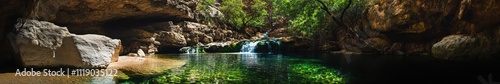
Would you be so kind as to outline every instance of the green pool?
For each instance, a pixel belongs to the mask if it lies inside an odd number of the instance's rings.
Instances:
[[[156,56],[163,58],[177,59],[189,61],[182,68],[171,70],[164,74],[152,77],[132,77],[131,79],[119,82],[124,84],[131,83],[211,83],[220,83],[224,84],[231,83],[270,83],[274,84],[281,83],[325,83],[329,84],[336,83],[347,83],[349,78],[349,74],[343,73],[336,68],[324,65],[322,60],[311,58],[304,58],[291,56],[287,56],[279,54],[266,54],[244,53],[205,53],[203,54],[161,54]]]

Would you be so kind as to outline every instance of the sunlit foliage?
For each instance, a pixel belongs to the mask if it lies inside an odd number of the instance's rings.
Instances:
[[[298,35],[309,36],[316,34],[318,33],[316,32],[323,31],[325,28],[329,28],[328,24],[329,24],[333,23],[332,22],[328,20],[331,19],[329,15],[322,9],[321,8],[321,4],[315,0],[271,0],[273,1],[274,11],[276,14],[276,16],[282,16],[286,17],[289,21],[288,20],[288,25],[292,32],[298,34]],[[347,4],[347,0],[322,0],[329,9],[327,9],[336,15],[340,15],[340,12],[344,9]],[[354,2],[351,6],[357,6],[366,4],[367,1],[357,0],[352,1]],[[357,11],[360,12],[362,11]]]
[[[246,5],[243,1],[244,0],[223,0],[222,3],[220,10],[224,15],[223,19],[235,26],[238,30],[239,29],[243,27],[259,27],[263,25],[264,25],[264,20],[266,16],[267,18],[268,13],[265,9],[267,3],[262,0],[254,0],[250,3]]]

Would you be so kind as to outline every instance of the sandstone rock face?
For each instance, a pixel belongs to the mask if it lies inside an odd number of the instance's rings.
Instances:
[[[160,32],[160,33],[157,39],[162,45],[160,46],[186,46],[186,40],[183,35],[175,32]]]
[[[61,47],[68,47],[63,45],[63,39],[70,42],[71,38],[65,38],[70,36],[69,31],[64,27],[60,27],[51,23],[42,21],[30,20],[19,20],[19,22],[16,26],[18,32],[19,33],[10,37],[13,42],[12,44],[16,52],[14,53],[19,53],[21,57],[20,57],[25,66],[48,66],[53,65],[57,66],[60,65],[55,57],[56,57],[55,51]],[[61,58],[65,56],[57,56],[58,58],[63,59]]]
[[[458,60],[463,60],[472,58],[476,55],[479,55],[481,50],[482,49],[478,49],[480,46],[479,40],[478,39],[471,36],[455,35],[451,35],[446,37],[445,37],[439,42],[434,44],[432,48],[432,53],[435,57],[443,59]],[[466,56],[468,57],[463,57]]]
[[[442,59],[460,61],[468,61],[487,60],[492,57],[492,54],[498,53],[500,49],[500,28],[490,32],[495,36],[490,35],[492,34],[481,33],[475,36],[456,35],[452,35],[444,37],[442,40],[436,43],[432,46],[432,53],[434,57]]]
[[[117,62],[119,58],[118,58],[122,49],[121,40],[115,48],[113,55],[111,59],[111,62]]]
[[[67,2],[60,2],[59,9],[57,13],[52,15],[58,17],[49,21],[57,23],[80,23],[99,22],[103,22],[109,20],[125,17],[147,18],[152,17],[163,17],[166,15],[177,18],[186,19],[194,19],[197,13],[192,11],[196,10],[196,6],[197,2],[194,0],[111,0],[113,1],[107,0],[64,0]]]
[[[210,17],[217,18],[223,14],[214,7],[209,8],[211,12],[205,15],[201,15],[197,9],[198,0],[110,0],[53,0],[49,1],[39,0],[26,1],[10,0],[6,0],[5,3],[1,3],[0,9],[2,10],[0,17],[2,21],[0,28],[9,28],[16,23],[14,20],[20,17],[34,19],[51,22],[62,26],[66,26],[71,33],[80,34],[99,34],[115,38],[121,39],[123,43],[123,50],[119,53],[124,54],[135,52],[140,48],[148,53],[155,53],[163,49],[159,47],[172,46],[175,48],[186,46],[195,45],[199,43],[208,43],[216,41],[225,41],[234,40],[236,37],[241,36],[229,29],[218,28],[218,24],[210,26],[205,25],[210,23],[199,22],[201,17]],[[164,38],[170,38],[175,37],[175,41],[168,41]],[[13,29],[2,29],[0,32],[6,32]],[[3,40],[6,34],[1,34],[0,40]],[[4,42],[4,46],[8,45],[8,42]],[[162,31],[171,32],[166,34]],[[1,50],[3,51],[12,52],[8,50]],[[2,23],[4,22],[13,22],[11,23]],[[180,36],[183,36],[183,41]],[[20,9],[27,9],[25,10],[18,10]]]
[[[496,53],[500,47],[498,41],[493,41],[496,39],[490,39],[486,38],[469,36],[461,35],[452,35],[445,37],[440,41],[436,43],[432,46],[432,53],[434,57],[442,59],[460,61],[469,61],[486,60],[490,58],[492,54]]]
[[[178,51],[174,48],[179,48],[187,46],[194,46],[198,44],[207,44],[213,42],[217,42],[234,40],[240,36],[239,33],[236,33],[231,30],[227,30],[213,27],[198,23],[186,21],[174,23],[173,21],[169,21],[163,22],[154,23],[143,26],[133,27],[128,30],[119,30],[123,33],[127,33],[127,35],[122,35],[117,33],[109,36],[121,38],[127,46],[122,54],[126,54],[132,52],[136,53],[138,49],[142,49],[149,54],[153,53],[157,53],[163,49],[171,49],[174,51]]]
[[[68,30],[64,27],[60,27],[52,23],[43,21],[31,20],[21,20],[16,26],[17,34],[9,38],[15,39],[13,44],[17,53],[19,53],[22,62],[24,66],[33,67],[44,67],[67,66],[83,68],[105,68],[110,62],[111,64],[113,58],[117,58],[118,54],[114,52],[119,51],[120,40],[114,39],[100,35],[78,35],[70,34]]]
[[[495,0],[442,0],[438,1],[434,0],[376,0],[369,3],[364,11],[360,16],[362,18],[367,18],[353,22],[356,24],[350,26],[354,32],[345,28],[336,33],[339,40],[339,44],[345,49],[356,52],[377,52],[379,51],[392,53],[396,52],[413,53],[431,53],[433,45],[444,37],[453,34],[468,35],[472,36],[482,34],[482,36],[477,38],[482,38],[485,36],[495,36],[490,32],[498,27],[500,23],[498,15],[500,15],[500,3]],[[489,37],[489,39],[497,39],[500,37]]]
[[[83,63],[88,63],[91,65],[84,65],[79,67],[90,68],[90,66],[95,67],[103,68],[113,61],[112,59],[117,60],[118,56],[119,53],[114,53],[117,51],[120,51],[115,49],[120,46],[120,40],[116,39],[112,39],[108,37],[100,35],[88,34],[86,35],[73,35],[74,42],[79,53],[79,55],[74,56],[76,57],[80,56]]]

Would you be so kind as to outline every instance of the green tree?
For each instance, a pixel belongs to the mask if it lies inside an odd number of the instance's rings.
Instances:
[[[221,11],[224,15],[224,19],[238,29],[249,27],[260,27],[264,25],[264,21],[267,15],[267,11],[265,9],[267,3],[265,1],[261,0],[253,0],[253,2],[250,2],[246,4],[241,0],[225,0],[223,1],[222,2],[222,6],[220,9]]]
[[[213,22],[214,20],[213,18],[208,16],[210,13],[211,12],[212,12],[210,8],[210,6],[213,6],[216,2],[216,0],[200,0],[200,2],[197,6],[198,10],[200,10],[200,12],[204,15],[206,16],[202,19],[207,21],[209,22]]]
[[[288,20],[288,27],[291,29],[292,33],[295,33],[299,35],[310,36],[314,34],[317,29],[326,27],[326,16],[321,9],[319,4],[312,0],[273,0],[274,12],[276,15],[276,17],[281,16],[285,16]]]
[[[289,28],[293,31],[291,32],[300,35],[307,36],[311,36],[318,33],[319,31],[323,31],[327,28],[332,26],[328,26],[331,21],[329,20],[335,20],[336,25],[344,25],[339,23],[343,19],[334,17],[341,17],[345,14],[345,10],[352,6],[350,0],[273,0],[274,12],[277,18],[279,16],[284,16],[289,20],[288,23]],[[353,4],[356,6],[360,6],[364,5],[368,1],[355,0],[356,3]],[[338,23],[336,20],[340,19]],[[356,12],[362,12],[360,11],[353,11]]]

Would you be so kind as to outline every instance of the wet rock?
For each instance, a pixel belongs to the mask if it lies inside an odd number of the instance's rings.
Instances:
[[[90,34],[86,35],[78,35],[70,34],[66,27],[60,27],[52,23],[43,21],[31,20],[20,20],[20,22],[16,25],[17,33],[16,35],[12,35],[11,39],[13,39],[14,50],[19,53],[22,65],[29,67],[46,67],[69,66],[83,68],[104,68],[110,63],[117,60],[112,56],[118,56],[116,52],[120,50],[119,45],[120,47],[120,40],[116,39],[112,39],[108,37],[100,35],[94,35]]]
[[[207,52],[240,52],[242,46],[241,43],[243,42],[238,41],[236,42],[232,41],[228,41],[226,42],[213,42],[206,45],[207,48],[206,49]]]

